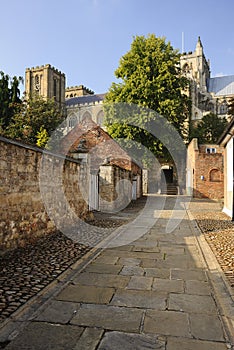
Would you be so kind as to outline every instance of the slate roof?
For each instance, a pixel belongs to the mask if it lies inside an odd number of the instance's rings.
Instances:
[[[87,95],[66,99],[66,106],[76,105],[85,104],[89,104],[97,102],[103,101],[105,94],[96,94],[92,95]]]
[[[225,147],[230,138],[233,137],[234,131],[234,117],[233,117],[221,135],[218,141],[218,145],[219,143],[220,145]]]
[[[213,93],[217,96],[223,96],[234,95],[234,75],[228,75],[230,76],[225,76],[210,78],[209,81],[208,88],[208,92]]]

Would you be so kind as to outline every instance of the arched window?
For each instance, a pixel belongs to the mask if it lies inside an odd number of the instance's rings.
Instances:
[[[100,111],[97,116],[97,123],[99,126],[103,126],[104,120],[104,112],[102,111]]]
[[[69,118],[69,128],[73,128],[77,123],[77,119],[75,115],[71,115]]]
[[[92,117],[91,112],[90,114],[87,110],[83,115],[81,119],[83,120],[84,119],[92,119]]]
[[[221,180],[221,171],[218,169],[212,169],[210,172],[209,176],[209,180],[212,182],[220,182]]]
[[[223,102],[220,106],[220,114],[226,114],[227,112],[227,106],[226,102]]]
[[[208,110],[212,112],[214,112],[214,107],[213,103],[209,102],[208,105]]]
[[[188,73],[189,73],[189,67],[188,63],[185,63],[182,69],[182,70],[185,74]]]
[[[35,90],[38,94],[40,91],[40,80],[39,75],[35,75],[35,82],[34,80],[35,86],[34,85],[35,89]]]
[[[53,89],[54,89],[53,95],[56,99],[57,95],[57,81],[54,77],[54,85]]]

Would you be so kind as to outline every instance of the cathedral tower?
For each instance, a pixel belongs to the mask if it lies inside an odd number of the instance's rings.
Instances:
[[[189,78],[190,78],[195,81],[197,85],[202,92],[207,92],[208,84],[208,82],[210,78],[210,65],[209,61],[207,61],[205,56],[204,54],[203,47],[199,36],[198,39],[195,50],[194,52],[184,53],[182,53],[180,61],[182,72]]]
[[[26,97],[31,96],[29,95],[37,94],[45,98],[54,98],[60,109],[64,111],[65,105],[65,74],[51,66],[50,64],[46,64],[46,65],[29,68],[26,69],[25,78],[25,87]]]
[[[214,107],[213,103],[210,103],[211,97],[209,93],[208,93],[210,77],[210,65],[206,58],[204,54],[203,47],[201,41],[199,36],[194,52],[182,53],[180,59],[180,63],[182,74],[188,78],[190,83],[190,87],[187,93],[191,99],[192,103],[191,120],[201,120],[205,112],[206,115],[208,111],[213,111]]]

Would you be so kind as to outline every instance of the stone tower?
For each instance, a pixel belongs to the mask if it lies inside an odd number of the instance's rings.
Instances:
[[[31,96],[29,95],[37,94],[45,98],[54,98],[56,102],[61,110],[65,110],[65,74],[51,66],[50,64],[46,64],[46,65],[29,68],[26,69],[25,78],[25,87],[26,97]]]
[[[213,107],[214,107],[212,102],[212,109],[210,103],[211,96],[208,92],[210,76],[210,63],[206,59],[200,37],[198,39],[194,52],[182,53],[180,60],[180,64],[182,72],[190,81],[190,87],[187,92],[190,97],[192,101],[191,120],[200,120],[207,111],[212,111]]]
[[[184,74],[189,78],[193,79],[196,83],[199,88],[202,92],[207,92],[208,82],[210,78],[210,65],[209,60],[207,61],[205,56],[204,54],[203,47],[199,36],[198,39],[195,50],[194,52],[184,53],[186,54],[183,53],[180,60],[181,68]]]

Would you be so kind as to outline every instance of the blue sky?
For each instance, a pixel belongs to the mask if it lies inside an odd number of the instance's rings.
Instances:
[[[114,72],[118,65],[120,57],[128,51],[135,35],[147,35],[154,32],[156,36],[164,36],[173,46],[181,51],[182,45],[182,32],[184,32],[184,51],[194,51],[198,36],[201,38],[206,56],[211,62],[211,70],[212,76],[234,74],[234,28],[233,24],[234,12],[234,0],[228,0],[217,1],[211,0],[199,0],[191,2],[187,0],[73,0],[66,1],[56,0],[42,0],[35,2],[31,0],[10,0],[1,2],[0,39],[1,54],[0,59],[0,69],[11,76],[16,75],[24,76],[26,67],[38,66],[49,63],[66,74],[67,86],[78,85],[82,84],[98,93],[106,92],[115,79]]]

